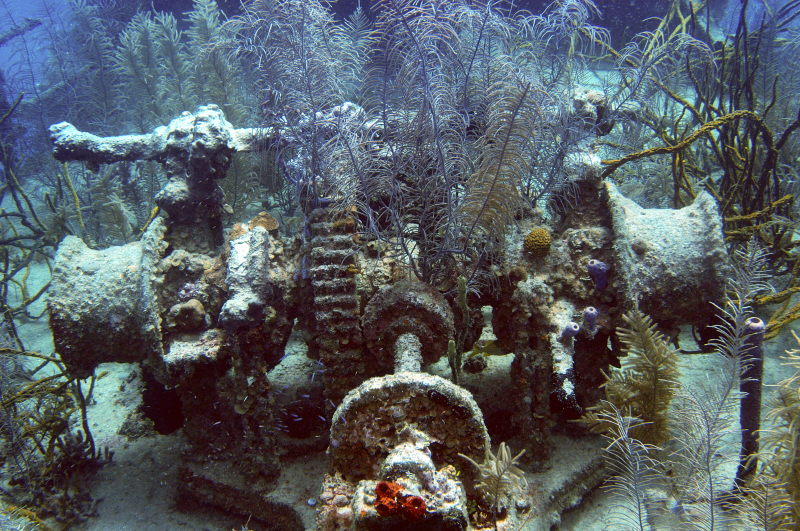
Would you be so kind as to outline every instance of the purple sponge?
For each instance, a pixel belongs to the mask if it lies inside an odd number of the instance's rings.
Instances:
[[[595,289],[600,290],[606,289],[607,281],[606,274],[609,268],[609,266],[603,262],[596,259],[590,259],[587,265],[587,269],[589,273],[593,278],[595,282]]]
[[[764,343],[766,328],[766,322],[756,317],[751,317],[745,322],[744,335],[744,345],[740,352],[743,368],[740,381],[740,391],[742,395],[740,406],[740,423],[742,434],[739,466],[737,470],[736,481],[737,485],[743,484],[750,475],[754,472],[756,465],[751,458],[759,453],[759,440],[757,434],[760,430],[764,348]]]
[[[585,309],[583,315],[583,324],[584,328],[593,334],[596,330],[597,320],[598,316],[598,312],[596,308],[590,306]]]
[[[564,328],[560,337],[562,339],[567,339],[575,337],[580,331],[580,325],[574,322],[568,322]]]

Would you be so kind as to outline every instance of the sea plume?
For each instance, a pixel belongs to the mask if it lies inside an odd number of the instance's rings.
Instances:
[[[597,417],[609,428],[603,435],[609,445],[603,450],[607,471],[610,474],[603,487],[614,496],[616,504],[611,516],[615,523],[615,529],[630,529],[642,531],[652,529],[648,522],[646,503],[647,491],[660,485],[662,478],[659,465],[652,456],[657,447],[642,442],[630,436],[632,427],[643,425],[639,419],[625,415],[611,403],[607,402]]]
[[[660,444],[669,439],[668,422],[668,411],[677,387],[677,380],[679,376],[677,351],[671,348],[650,317],[637,309],[622,315],[627,327],[618,328],[617,333],[623,345],[623,351],[626,355],[621,369],[612,371],[605,384],[606,399],[588,410],[580,421],[589,425],[592,431],[603,434],[618,431],[616,412],[623,411],[625,415],[639,419],[639,423],[629,425],[630,435],[648,444]]]
[[[722,472],[724,465],[739,460],[739,453],[734,450],[739,439],[736,418],[738,403],[744,395],[739,389],[740,381],[748,364],[749,338],[748,321],[752,314],[750,304],[757,294],[770,288],[766,271],[767,254],[752,240],[746,248],[737,251],[733,277],[729,282],[727,299],[724,307],[719,308],[722,322],[716,327],[720,335],[713,343],[716,349],[712,369],[715,377],[691,387],[683,386],[677,391],[678,403],[674,416],[674,435],[677,445],[672,457],[673,468],[677,474],[680,496],[674,510],[681,513],[691,505],[696,528],[710,531],[722,527],[732,516],[721,509],[723,502],[730,500],[733,487],[732,479]]]

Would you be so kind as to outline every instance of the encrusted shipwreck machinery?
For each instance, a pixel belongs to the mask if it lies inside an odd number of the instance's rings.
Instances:
[[[693,204],[679,210],[644,209],[622,196],[613,184],[584,181],[580,199],[544,257],[536,257],[534,248],[518,241],[537,230],[531,221],[524,219],[506,245],[506,276],[500,281],[500,288],[487,303],[493,305],[493,329],[501,344],[516,355],[510,376],[517,400],[507,411],[517,429],[509,435],[528,439],[524,445],[539,461],[545,461],[552,447],[548,425],[554,417],[563,419],[575,418],[602,396],[603,371],[619,361],[615,331],[622,313],[636,306],[650,315],[671,336],[681,324],[708,324],[714,317],[712,302],[721,303],[729,264],[722,236],[721,221],[712,197],[701,192]]]
[[[729,265],[722,233],[722,221],[712,196],[701,192],[693,204],[679,210],[645,209],[621,195],[612,183],[600,181],[602,168],[592,132],[604,100],[595,93],[580,93],[575,96],[575,108],[587,125],[587,133],[579,151],[569,154],[563,162],[574,187],[576,199],[558,213],[562,218],[552,227],[532,215],[524,217],[505,240],[503,270],[498,273],[499,287],[480,302],[491,305],[493,330],[500,344],[514,355],[510,377],[512,403],[489,413],[483,403],[484,413],[510,419],[504,438],[518,440],[534,463],[545,464],[552,450],[551,427],[554,420],[567,432],[566,420],[578,418],[585,408],[603,398],[602,384],[609,365],[618,365],[619,347],[615,333],[623,312],[635,307],[649,313],[670,336],[676,334],[679,324],[705,325],[713,320],[713,303],[722,304]]]
[[[56,158],[62,161],[81,160],[93,165],[126,160],[153,159],[165,165],[169,181],[157,197],[157,204],[168,216],[155,219],[137,242],[100,251],[91,249],[75,236],[67,237],[59,247],[48,304],[55,345],[68,370],[80,377],[87,377],[100,362],[143,362],[149,380],[177,393],[183,415],[183,433],[189,445],[181,481],[186,492],[202,501],[267,520],[288,530],[300,526],[297,514],[267,496],[279,474],[268,371],[277,364],[293,327],[286,314],[286,285],[297,264],[289,263],[283,242],[272,234],[278,223],[265,213],[244,226],[236,225],[224,242],[221,221],[224,206],[217,180],[225,176],[234,152],[264,149],[269,143],[269,131],[233,128],[215,104],[183,115],[148,135],[102,138],[80,132],[64,122],[50,127]]]
[[[59,247],[49,298],[50,321],[58,353],[71,373],[86,378],[102,362],[141,363],[153,383],[173,390],[180,401],[187,450],[181,479],[185,493],[199,500],[270,523],[277,530],[303,529],[298,512],[271,495],[280,473],[277,457],[328,450],[331,464],[319,498],[319,530],[465,529],[472,525],[465,499],[478,496],[479,482],[471,463],[493,458],[489,436],[525,453],[528,469],[546,468],[553,446],[552,431],[575,432],[572,420],[602,397],[603,370],[619,362],[615,332],[624,311],[637,305],[669,332],[693,317],[701,325],[713,316],[709,303],[721,301],[729,267],[714,199],[701,193],[692,205],[680,210],[645,210],[622,196],[613,184],[600,182],[600,163],[588,134],[583,150],[564,159],[578,193],[554,224],[535,212],[521,213],[493,270],[496,280],[482,295],[453,296],[409,277],[401,257],[383,255],[361,236],[352,212],[335,212],[325,201],[303,201],[304,227],[291,238],[278,236],[276,220],[265,213],[229,228],[222,225],[225,206],[216,180],[224,178],[234,152],[266,149],[277,136],[272,130],[234,129],[213,104],[183,115],[148,135],[100,138],[63,123],[50,127],[57,160],[97,164],[146,159],[163,163],[170,181],[156,198],[164,217],[153,219],[138,242],[103,250],[90,249],[80,238],[68,236]],[[269,373],[280,363],[293,326],[300,332],[322,376],[300,394],[289,435],[283,434]],[[500,399],[487,390],[479,356],[468,358],[460,385],[426,371],[451,375],[438,364],[458,338],[471,349],[488,308],[500,351],[509,355],[506,372],[487,375],[502,395]],[[531,509],[526,492],[518,492],[520,504],[507,503],[501,518],[520,524]],[[593,127],[602,98],[584,96],[575,107]],[[537,511],[554,522],[563,507],[553,494]]]
[[[363,380],[366,368],[363,362],[363,342],[357,288],[355,278],[356,266],[355,220],[351,215],[333,219],[327,209],[317,208],[310,212],[307,225],[311,238],[310,243],[311,251],[307,254],[308,270],[304,274],[310,278],[313,294],[313,326],[309,326],[315,335],[314,342],[319,351],[319,358],[325,367],[326,396],[338,402],[351,389]]]
[[[321,497],[326,506],[320,512],[318,524],[321,529],[336,529],[342,523],[354,530],[398,529],[402,528],[458,530],[466,529],[468,523],[465,491],[453,465],[459,462],[458,454],[483,455],[488,443],[488,436],[479,408],[468,392],[440,377],[417,372],[403,372],[393,375],[372,378],[350,392],[336,411],[332,422],[329,454],[332,458],[332,475],[326,483],[333,484],[347,480],[358,483],[348,500],[349,511],[339,511],[334,500]]]

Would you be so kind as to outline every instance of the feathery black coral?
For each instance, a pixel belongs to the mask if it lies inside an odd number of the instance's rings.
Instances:
[[[613,417],[614,409],[625,412],[628,416],[638,418],[641,422],[631,428],[631,436],[648,444],[660,444],[669,438],[667,425],[668,419],[667,412],[676,388],[676,382],[679,375],[676,351],[669,346],[650,318],[637,309],[627,313],[623,317],[629,328],[620,327],[617,331],[627,357],[621,369],[611,373],[605,384],[606,400],[591,408],[582,419],[594,432],[603,433],[614,430],[614,425],[607,421]]]

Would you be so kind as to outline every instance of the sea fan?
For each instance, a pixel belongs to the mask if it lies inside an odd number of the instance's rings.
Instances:
[[[517,86],[507,82],[500,82],[491,87],[489,100],[493,102],[488,110],[486,132],[482,139],[481,160],[477,170],[467,179],[464,196],[459,208],[462,227],[466,227],[465,242],[475,238],[484,242],[502,241],[506,228],[519,204],[520,200],[517,190],[529,171],[527,155],[535,151],[535,132],[539,115],[530,96],[531,85]]]
[[[305,114],[313,119],[316,112],[323,112],[342,102],[343,86],[342,61],[337,53],[344,41],[344,33],[334,23],[332,15],[319,1],[279,0],[254,0],[243,5],[243,14],[228,21],[224,27],[233,38],[216,41],[215,48],[229,51],[229,57],[235,58],[255,81],[265,97],[264,106],[273,106],[276,114],[284,114],[289,125],[295,124],[301,114]]]
[[[340,40],[340,49],[344,70],[343,75],[345,79],[343,83],[344,99],[360,104],[360,99],[365,97],[363,79],[366,58],[373,43],[372,26],[367,16],[359,5],[343,24],[343,34]]]
[[[735,513],[738,521],[730,528],[734,530],[751,531],[792,531],[797,529],[797,517],[798,507],[797,503],[787,491],[786,484],[781,483],[768,474],[762,474],[753,481],[742,492],[737,495],[738,502],[735,508]]]
[[[581,52],[593,54],[599,43],[603,49],[610,41],[610,35],[607,29],[590,25],[589,21],[594,17],[600,17],[600,11],[592,0],[556,0],[547,13],[548,24],[552,27],[555,39],[568,45],[570,53]]]
[[[672,511],[679,514],[691,514],[691,529],[710,531],[724,527],[729,518],[721,509],[721,503],[727,496],[732,486],[731,478],[723,474],[724,467],[739,458],[734,433],[737,403],[741,396],[738,390],[740,367],[740,360],[718,354],[714,362],[716,377],[703,385],[697,384],[691,388],[683,387],[678,391],[678,404],[674,416],[674,438],[678,447],[672,456],[673,470],[677,473],[680,496]]]
[[[623,349],[629,357],[623,369],[637,376],[631,380],[642,418],[645,423],[642,439],[654,443],[661,443],[667,436],[667,412],[675,391],[676,381],[679,375],[676,350],[670,347],[651,319],[636,309],[622,317],[631,328],[620,327],[617,331],[619,338],[624,345]]]
[[[142,124],[142,130],[137,132],[143,133],[155,126],[164,125],[171,115],[164,107],[163,94],[160,94],[159,87],[162,81],[162,74],[159,64],[159,58],[155,44],[157,27],[149,13],[138,13],[120,35],[120,42],[114,57],[116,73],[126,85],[124,96],[132,110],[133,120]]]

